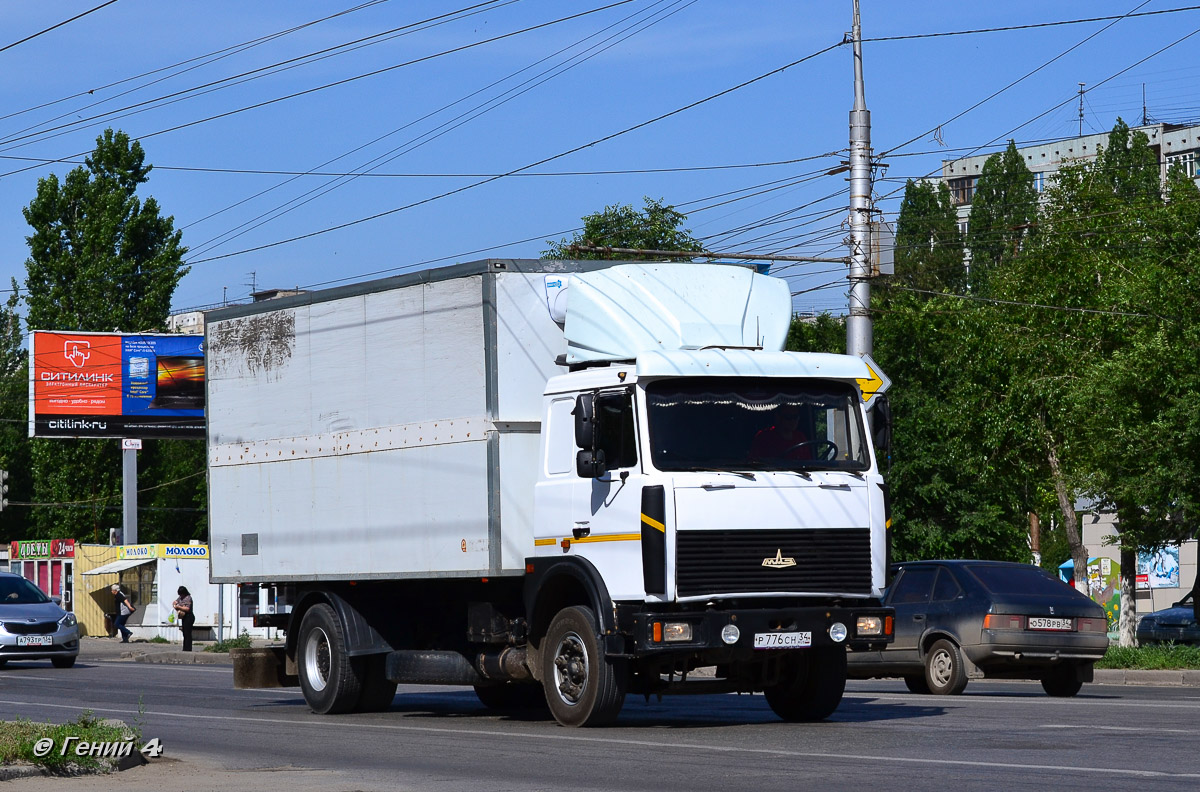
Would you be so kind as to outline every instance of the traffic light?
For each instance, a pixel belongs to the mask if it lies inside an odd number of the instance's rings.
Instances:
[[[8,470],[0,470],[0,512],[8,503],[7,495],[9,488],[7,481],[9,476]]]

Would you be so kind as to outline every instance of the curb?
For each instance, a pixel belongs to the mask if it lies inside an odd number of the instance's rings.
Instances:
[[[1093,684],[1161,686],[1177,686],[1200,687],[1200,670],[1191,669],[1157,670],[1095,669]]]
[[[126,651],[119,656],[123,659],[129,659],[139,663],[193,665],[232,665],[232,660],[228,654],[224,653],[194,652],[173,651],[149,653],[134,651]]]

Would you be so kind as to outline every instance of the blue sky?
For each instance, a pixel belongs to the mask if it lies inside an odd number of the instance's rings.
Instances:
[[[851,26],[851,1],[635,0],[605,8],[604,0],[473,0],[446,0],[362,2],[358,10],[278,36],[282,32],[355,7],[355,0],[174,3],[122,0],[0,53],[0,275],[23,284],[28,228],[21,214],[42,176],[66,173],[80,157],[107,125],[141,138],[154,172],[144,188],[183,231],[191,269],[175,294],[177,310],[245,299],[256,288],[318,287],[485,257],[537,257],[550,241],[572,233],[584,215],[615,203],[641,205],[643,196],[665,200],[690,216],[686,226],[712,250],[843,256],[846,174],[825,175],[845,158],[852,93],[851,48],[837,45]],[[1079,130],[1078,83],[1085,83],[1083,131],[1107,131],[1119,114],[1133,124],[1141,120],[1143,84],[1150,117],[1173,122],[1200,120],[1200,32],[1200,11],[1011,31],[872,42],[871,38],[965,31],[1181,8],[1173,2],[863,2],[864,62],[874,148],[888,167],[875,187],[884,213],[894,212],[905,180],[940,171],[940,161],[1013,136],[1019,143],[1073,135]],[[0,4],[0,48],[102,4],[103,0],[10,3]],[[807,264],[776,270],[792,282],[797,310],[845,311],[845,272],[835,265]],[[834,49],[716,98],[621,135],[601,140],[830,48]],[[346,52],[345,43],[414,24],[415,28]],[[233,77],[294,59],[295,67]],[[578,148],[517,175],[492,178]],[[329,47],[333,56],[318,60],[304,57]]]

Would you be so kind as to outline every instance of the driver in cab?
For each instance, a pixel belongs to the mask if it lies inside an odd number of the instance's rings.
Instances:
[[[809,439],[800,427],[801,410],[798,406],[786,404],[777,409],[773,424],[757,432],[750,446],[749,454],[752,459],[770,459],[813,460],[813,449]]]

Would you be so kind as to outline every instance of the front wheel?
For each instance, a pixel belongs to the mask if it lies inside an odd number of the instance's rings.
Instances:
[[[1043,675],[1041,683],[1046,693],[1053,697],[1072,697],[1078,694],[1082,687],[1083,682],[1077,670],[1073,665],[1066,664],[1049,667]]]
[[[908,675],[904,677],[904,681],[907,688],[910,692],[917,694],[929,694],[930,690],[923,674],[921,675]]]
[[[54,657],[50,659],[54,668],[62,668],[64,669],[73,667],[75,665],[77,658],[76,656],[66,656],[62,657]]]
[[[828,717],[837,709],[843,697],[847,675],[846,651],[843,645],[798,651],[786,659],[781,682],[765,688],[764,693],[770,708],[782,719],[792,722],[806,722],[822,720]]]
[[[557,721],[563,726],[591,726],[608,724],[615,721],[623,705],[628,675],[625,663],[605,658],[596,619],[591,609],[586,607],[571,607],[562,610],[553,619],[543,642],[543,685],[548,706]]]
[[[931,647],[925,658],[925,680],[930,692],[939,695],[956,695],[962,692],[968,681],[960,648],[949,639],[939,639]]]
[[[347,654],[343,628],[332,607],[322,603],[313,606],[303,617],[299,634],[297,661],[299,681],[306,701],[314,712],[321,714],[345,713],[356,709],[362,691],[364,675],[364,662],[362,658],[352,658]]]

